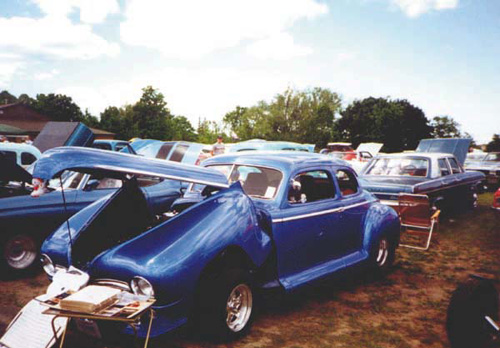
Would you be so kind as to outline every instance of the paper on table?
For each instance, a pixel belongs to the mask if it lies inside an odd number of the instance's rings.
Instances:
[[[10,325],[4,335],[0,340],[0,343],[10,348],[45,348],[49,347],[55,342],[51,322],[54,316],[41,313],[47,308],[35,300],[31,300],[20,312]],[[67,318],[57,318],[54,323],[58,338],[67,324]]]

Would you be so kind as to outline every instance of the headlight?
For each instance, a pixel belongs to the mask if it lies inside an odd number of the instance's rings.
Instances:
[[[53,277],[55,275],[56,271],[56,269],[52,261],[48,255],[44,254],[42,254],[41,259],[41,263],[44,270],[50,277]]]
[[[130,286],[134,294],[139,295],[146,296],[149,298],[154,297],[154,291],[152,286],[150,282],[144,278],[139,276],[135,276],[130,282]]]

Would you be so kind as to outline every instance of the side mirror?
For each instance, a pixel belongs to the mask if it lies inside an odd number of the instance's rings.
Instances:
[[[84,189],[84,191],[92,191],[92,190],[96,189],[100,182],[96,179],[90,179],[87,183]]]

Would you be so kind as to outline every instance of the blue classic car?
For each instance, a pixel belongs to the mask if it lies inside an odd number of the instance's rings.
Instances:
[[[29,195],[31,189],[22,192],[23,196],[0,198],[0,233],[1,266],[7,267],[9,271],[16,271],[21,272],[30,268],[35,265],[38,258],[40,243],[55,229],[70,216],[74,214],[93,202],[115,191],[122,184],[121,180],[105,176],[65,171],[60,178],[48,182],[48,193],[36,198]],[[163,181],[153,178],[143,176],[138,178],[139,185],[143,187],[148,201],[154,210],[161,210],[168,209],[173,201],[181,195],[181,189],[177,181]],[[18,167],[20,179],[27,182],[31,182],[30,174]],[[105,150],[88,149],[87,153],[92,154],[106,152]]]
[[[42,245],[44,268],[49,275],[60,272],[72,265],[88,273],[93,284],[113,285],[138,294],[156,297],[155,314],[151,335],[156,336],[172,330],[190,321],[203,332],[220,338],[233,339],[248,331],[254,312],[255,292],[264,289],[291,291],[357,265],[364,265],[378,271],[385,270],[391,265],[399,239],[399,219],[394,210],[377,202],[374,196],[358,186],[356,175],[343,161],[333,160],[325,156],[298,152],[258,154],[254,152],[220,155],[205,161],[202,167],[143,158],[133,158],[117,153],[102,153],[89,159],[88,149],[60,149],[45,154],[36,164],[34,176],[49,180],[64,170],[121,178],[123,186],[110,197],[99,200],[73,216],[50,236]],[[134,178],[137,173],[190,183],[190,193],[202,199],[174,216],[161,214],[161,218],[154,218]],[[147,325],[140,325],[139,335],[146,335]]]
[[[104,150],[115,151],[120,151],[125,148],[127,148],[129,154],[130,153],[135,154],[135,152],[131,146],[128,141],[122,140],[101,139],[103,140],[94,140],[91,147]]]
[[[379,155],[368,164],[360,175],[363,187],[371,192],[385,204],[392,206],[397,209],[399,193],[428,195],[431,205],[437,209],[450,210],[460,207],[475,207],[477,203],[477,186],[484,178],[484,174],[477,172],[465,172],[462,166],[471,139],[427,139],[422,141],[415,152]]]
[[[281,141],[268,141],[260,139],[251,139],[253,140],[244,141],[228,145],[227,144],[226,153],[231,152],[256,151],[295,151],[314,152],[315,144],[302,144],[293,142]]]

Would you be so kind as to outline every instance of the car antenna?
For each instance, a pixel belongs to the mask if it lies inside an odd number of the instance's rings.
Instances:
[[[67,218],[66,219],[67,228],[70,241],[71,251],[73,248],[73,242],[71,234],[70,226],[69,222],[69,218],[67,208],[64,190],[62,180],[62,176],[59,176],[60,181],[60,185],[62,194],[63,201],[65,214]]]

